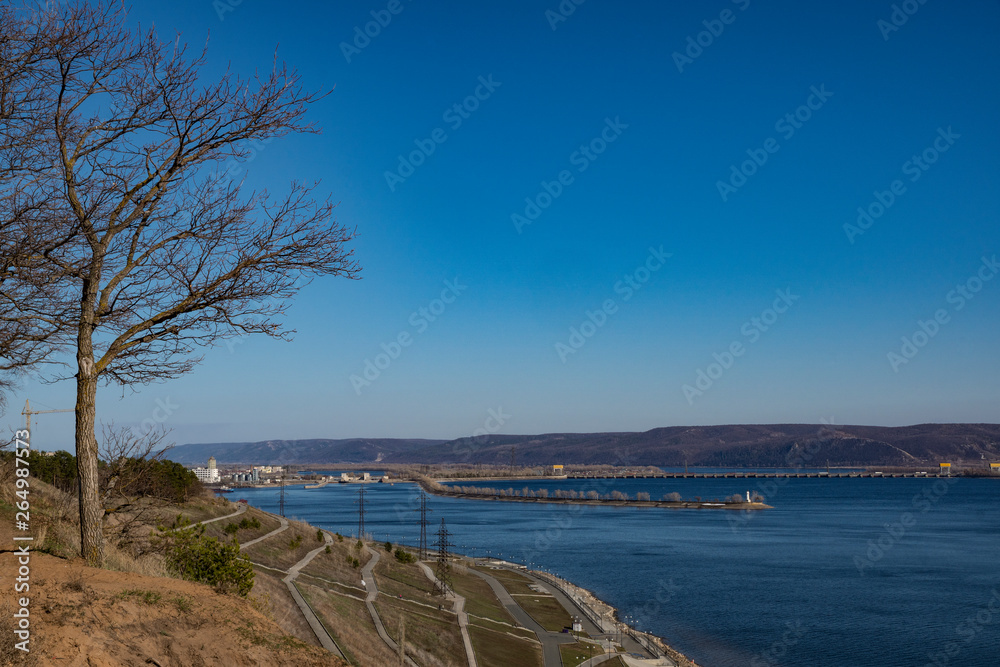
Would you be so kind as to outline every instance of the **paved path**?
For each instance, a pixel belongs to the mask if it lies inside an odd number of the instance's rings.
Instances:
[[[298,590],[294,583],[300,572],[313,558],[328,547],[333,541],[332,535],[324,532],[325,544],[309,552],[305,557],[290,568],[287,575],[283,580],[291,595],[300,609],[323,648],[343,659],[346,658],[342,652],[307,602]]]
[[[237,516],[246,512],[247,508],[247,503],[238,503],[238,507],[237,511],[231,514],[214,518],[204,521],[198,523],[202,524],[207,524],[229,518]]]
[[[286,530],[289,526],[289,522],[284,517],[280,517],[275,515],[270,515],[278,518],[281,523],[280,527],[260,537],[240,545],[240,550],[243,550],[250,546],[274,536]]]
[[[362,579],[366,584],[367,591],[368,591],[365,602],[379,635],[394,653],[399,653],[399,646],[388,634],[385,629],[382,621],[374,605],[374,602],[378,595],[378,590],[373,571],[380,558],[379,553],[374,549],[370,549],[372,556],[368,562],[362,569]],[[419,667],[408,657],[406,657],[407,664],[413,667]]]
[[[546,630],[521,608],[510,594],[497,579],[483,572],[469,568],[469,572],[483,579],[488,583],[500,602],[515,619],[520,624],[535,633],[542,645],[544,663],[545,667],[561,667],[562,661],[559,648],[560,644],[572,643],[576,641],[576,637],[568,633],[550,632]]]
[[[307,602],[298,590],[294,583],[300,572],[311,560],[333,542],[332,536],[324,531],[325,544],[309,552],[305,557],[290,568],[282,580],[285,584],[291,596],[323,648],[343,659],[347,659],[342,652]],[[289,522],[283,517],[267,513],[281,522],[280,527],[260,537],[239,546],[241,550],[281,533],[289,527]],[[267,567],[259,564],[253,563],[261,567]]]
[[[472,645],[470,636],[468,630],[468,615],[464,610],[465,598],[453,591],[449,590],[446,593],[446,599],[452,599],[454,603],[453,610],[457,615],[461,633],[465,647],[469,667],[478,667],[478,665]],[[442,587],[440,582],[428,566],[424,562],[419,562],[418,565],[429,580],[433,582],[436,587]]]
[[[567,611],[581,619],[584,631],[593,638],[599,639],[617,636],[608,622],[608,627],[600,627],[591,620],[589,615],[585,613],[581,603],[563,592],[560,588],[544,578],[536,576],[530,572],[515,570],[520,574],[545,587]],[[620,638],[622,648],[626,653],[646,656],[650,658],[654,658],[650,652],[638,642],[627,634],[623,633]],[[673,665],[674,663],[665,657],[662,665]]]

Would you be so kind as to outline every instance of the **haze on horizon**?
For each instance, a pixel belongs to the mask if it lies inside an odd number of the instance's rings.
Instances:
[[[362,281],[319,280],[305,289],[287,313],[294,343],[248,338],[206,350],[203,364],[187,377],[134,392],[101,390],[97,418],[124,426],[161,421],[177,443],[310,438],[387,437],[456,438],[495,423],[497,433],[643,431],[660,426],[751,423],[907,424],[1000,421],[1000,279],[1000,197],[997,2],[899,4],[916,11],[894,13],[893,2],[810,5],[733,0],[677,5],[544,0],[484,3],[300,2],[273,8],[230,0],[134,1],[134,20],[199,49],[207,37],[208,72],[268,69],[275,55],[299,70],[306,89],[334,89],[310,114],[324,133],[274,140],[232,176],[281,193],[291,180],[315,181],[338,202],[337,219],[360,233],[355,245]],[[75,386],[28,381],[9,400],[4,420],[13,429],[26,397],[35,409],[72,408]],[[73,449],[71,414],[36,417],[35,446]]]

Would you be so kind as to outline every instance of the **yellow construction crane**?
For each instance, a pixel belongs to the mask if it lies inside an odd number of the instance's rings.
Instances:
[[[37,414],[57,413],[74,412],[74,409],[44,410],[40,411],[32,410],[30,408],[30,404],[28,400],[26,400],[25,409],[21,412],[25,417],[25,428],[30,434],[31,426],[31,416]]]

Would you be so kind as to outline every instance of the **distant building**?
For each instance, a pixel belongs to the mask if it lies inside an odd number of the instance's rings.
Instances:
[[[561,464],[557,464],[552,466],[552,474],[555,475],[559,475],[563,474],[564,470],[564,466]]]
[[[219,473],[216,468],[199,468],[201,467],[193,469],[192,471],[201,482],[206,483],[215,483],[220,481]]]

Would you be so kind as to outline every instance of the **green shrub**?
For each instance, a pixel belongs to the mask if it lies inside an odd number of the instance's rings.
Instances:
[[[416,561],[416,557],[411,553],[402,549],[403,548],[397,548],[394,553],[395,558],[402,563],[412,563]]]
[[[244,517],[240,522],[238,526],[240,530],[249,529],[258,529],[262,526],[257,516],[250,519]]]
[[[331,552],[331,548],[328,544],[325,549],[325,553],[328,554],[332,553]]]
[[[384,549],[388,552],[392,553],[392,543],[388,541],[387,540],[384,544]]]
[[[205,526],[199,525],[165,530],[159,539],[165,546],[166,565],[171,572],[187,580],[206,583],[223,592],[235,591],[239,596],[246,597],[254,586],[254,573],[251,563],[240,555],[238,544],[224,543],[215,538],[204,535]]]
[[[316,538],[318,542],[322,542],[324,539],[323,533],[321,529],[317,529],[316,536]]]

